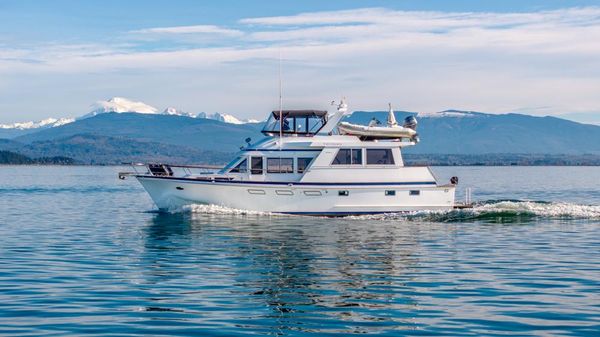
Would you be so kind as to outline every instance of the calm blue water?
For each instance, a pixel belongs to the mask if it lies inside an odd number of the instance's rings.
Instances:
[[[461,187],[472,186],[475,199],[482,201],[473,211],[345,218],[321,218],[244,214],[231,210],[201,207],[175,214],[158,214],[136,180],[118,181],[114,167],[0,167],[0,335],[53,336],[216,335],[341,335],[345,334],[478,336],[483,335],[541,335],[600,336],[600,168],[522,167],[435,168],[435,172],[443,181],[454,175],[461,176]]]

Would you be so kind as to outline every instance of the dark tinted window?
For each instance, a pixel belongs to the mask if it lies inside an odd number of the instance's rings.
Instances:
[[[293,165],[293,158],[281,158],[280,163],[280,168],[281,172],[286,173],[292,173],[294,172]]]
[[[267,173],[293,173],[293,158],[267,158]]]
[[[245,159],[242,161],[237,165],[228,172],[237,173],[246,173],[247,171],[247,159]]]
[[[251,174],[262,174],[263,172],[263,158],[261,157],[251,157]]]
[[[367,164],[391,165],[393,165],[394,161],[391,149],[367,149]]]
[[[362,153],[361,149],[340,149],[337,154],[332,164],[337,165],[362,165]]]
[[[350,153],[350,149],[340,149],[337,154],[332,164],[337,165],[349,165],[351,162]]]
[[[303,173],[310,164],[312,162],[313,158],[298,158],[297,161],[297,172],[299,173]]]
[[[352,164],[361,165],[362,165],[362,150],[360,149],[353,149],[352,152]]]

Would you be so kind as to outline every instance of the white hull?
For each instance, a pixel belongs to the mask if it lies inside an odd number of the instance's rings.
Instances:
[[[323,215],[338,215],[401,212],[420,210],[449,210],[454,207],[455,186],[438,186],[430,184],[407,183],[334,185],[328,184],[290,184],[234,182],[220,182],[200,181],[192,179],[143,176],[136,176],[160,210],[170,210],[193,204],[213,204],[238,209],[264,212]],[[338,191],[348,191],[348,196],[340,196]],[[410,190],[419,191],[419,195],[410,195]],[[395,195],[385,195],[385,191],[395,191]]]
[[[144,187],[160,210],[168,211],[194,204],[207,204],[252,211],[278,213],[318,215],[339,215],[366,214],[428,210],[449,210],[454,208],[455,186],[459,180],[454,176],[449,185],[440,186],[429,168],[416,166],[405,167],[401,153],[402,147],[416,145],[416,120],[412,117],[405,119],[405,127],[397,126],[393,112],[390,107],[388,127],[362,126],[339,122],[348,109],[343,101],[329,120],[327,110],[285,110],[272,112],[262,131],[268,137],[253,144],[247,143],[230,163],[216,172],[194,172],[199,166],[172,165],[156,163],[145,165],[146,172],[121,173],[119,177],[123,179],[128,175],[134,175]],[[336,126],[341,134],[334,134]]]

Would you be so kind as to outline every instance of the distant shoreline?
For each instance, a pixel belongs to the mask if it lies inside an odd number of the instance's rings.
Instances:
[[[405,164],[406,167],[426,166],[435,167],[600,167],[600,164],[583,164],[579,165],[575,164],[568,164],[563,165],[559,164],[527,164],[507,165],[487,164],[479,165],[475,164],[453,165],[429,164],[428,165],[412,164]],[[126,164],[13,164],[1,163],[0,167],[39,166],[66,167],[130,167]],[[200,163],[196,165],[204,165]]]
[[[403,161],[406,166],[503,166],[600,166],[600,154],[586,154],[582,155],[564,154],[526,154],[511,153],[471,154],[416,154],[406,150],[403,154]],[[234,153],[222,153],[217,157],[204,156],[198,157],[182,157],[171,158],[163,156],[158,157],[146,156],[121,156],[112,158],[104,163],[100,156],[95,156],[91,153],[92,159],[80,159],[75,156],[52,156],[34,157],[11,151],[0,151],[0,165],[42,165],[65,166],[122,166],[122,163],[144,163],[148,162],[172,164],[225,165],[227,160],[234,157]]]

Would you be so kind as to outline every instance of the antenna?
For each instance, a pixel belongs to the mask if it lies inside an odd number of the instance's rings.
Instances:
[[[395,118],[394,112],[392,108],[392,104],[390,103],[388,103],[389,107],[388,117],[387,122],[388,126],[397,126],[397,122]]]
[[[279,134],[280,132],[279,146],[279,150],[281,150],[282,143],[283,137],[283,128],[282,107],[283,102],[282,93],[282,57],[281,48],[279,51],[279,119],[280,127]]]

